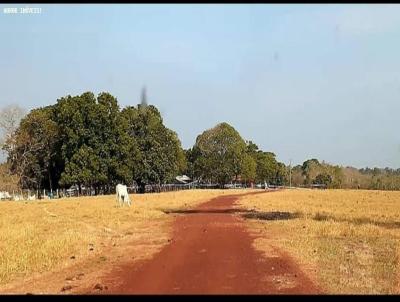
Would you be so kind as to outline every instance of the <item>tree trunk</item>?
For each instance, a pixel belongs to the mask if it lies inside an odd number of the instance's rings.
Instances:
[[[48,173],[49,179],[49,184],[50,190],[51,192],[53,188],[52,183],[52,179],[50,169],[49,169]]]
[[[137,181],[138,187],[138,193],[140,194],[144,194],[145,192],[145,186],[146,184],[141,181]]]

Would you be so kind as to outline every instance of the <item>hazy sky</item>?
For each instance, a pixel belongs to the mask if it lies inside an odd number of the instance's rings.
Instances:
[[[16,103],[29,109],[55,103],[58,97],[92,91],[96,94],[106,90],[117,97],[121,107],[139,103],[141,86],[146,85],[149,103],[156,105],[161,111],[166,125],[177,132],[184,148],[192,147],[198,134],[220,122],[227,122],[236,128],[245,139],[252,140],[263,150],[275,152],[281,162],[298,164],[309,158],[316,158],[332,163],[357,167],[374,166],[400,168],[400,5],[335,5],[331,4],[277,5],[268,4],[150,5],[131,4],[119,5],[28,5],[42,8],[41,14],[3,14],[3,7],[22,7],[14,4],[2,4],[0,14],[0,105]]]

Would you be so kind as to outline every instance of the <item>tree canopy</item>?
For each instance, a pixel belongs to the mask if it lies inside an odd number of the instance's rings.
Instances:
[[[111,187],[120,182],[130,185],[135,181],[143,188],[148,183],[161,183],[170,180],[186,167],[185,156],[176,133],[166,127],[159,112],[154,106],[145,104],[120,110],[117,99],[107,92],[100,93],[97,97],[90,91],[76,96],[66,96],[59,99],[55,105],[34,109],[22,120],[13,137],[13,148],[8,148],[8,159],[11,171],[19,176],[21,187],[38,189],[42,188],[53,189],[75,185],[95,188],[96,193],[101,189],[109,192]]]
[[[197,137],[194,148],[198,154],[195,164],[199,172],[199,176],[201,179],[220,184],[222,186],[234,179],[240,174],[243,164],[243,160],[246,148],[245,142],[233,127],[226,123],[220,123],[214,127],[205,131]]]
[[[161,115],[157,108],[152,105],[145,105],[141,104],[136,107],[128,107],[123,110],[121,115],[127,125],[127,132],[130,138],[136,141],[140,155],[140,161],[136,161],[136,169],[132,166],[134,178],[140,187],[144,192],[144,185],[148,183],[153,183],[160,184],[171,180],[180,172],[184,170],[186,166],[185,157],[181,144],[176,133],[164,126]]]
[[[257,145],[251,141],[246,142],[234,128],[227,123],[220,123],[214,127],[205,131],[197,137],[195,145],[190,149],[186,151],[186,157],[188,165],[188,174],[202,180],[223,185],[230,182],[239,180],[247,184],[266,181],[276,184],[281,184],[285,181],[286,169],[284,163],[278,163],[275,158],[275,154],[271,152],[265,152],[259,149]]]

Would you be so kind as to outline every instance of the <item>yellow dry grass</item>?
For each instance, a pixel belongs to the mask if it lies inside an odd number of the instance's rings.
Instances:
[[[102,252],[106,252],[111,243],[126,242],[126,238],[133,240],[143,248],[139,249],[135,258],[147,257],[156,252],[155,246],[159,247],[166,244],[171,230],[172,217],[161,210],[179,209],[193,207],[218,195],[243,193],[243,190],[190,190],[174,192],[137,195],[131,195],[132,207],[117,207],[115,196],[111,195],[107,196],[68,198],[56,200],[21,202],[0,202],[0,285],[4,285],[18,278],[22,278],[34,273],[40,273],[71,266],[71,256],[78,261],[82,261]]]
[[[247,220],[247,225],[252,231],[262,235],[254,244],[256,248],[267,253],[271,250],[271,245],[289,251],[292,256],[302,264],[310,278],[323,287],[327,293],[341,294],[388,294],[399,293],[400,196],[400,192],[388,191],[340,190],[303,190],[287,190],[258,195],[246,196],[240,199],[240,207],[265,212],[277,211],[294,213],[299,214],[298,218],[283,220]]]

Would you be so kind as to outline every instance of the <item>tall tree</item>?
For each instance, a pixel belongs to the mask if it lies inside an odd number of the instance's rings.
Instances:
[[[259,147],[254,143],[250,140],[251,141],[246,141],[246,153],[247,153],[254,158],[256,157],[258,150],[259,152]]]
[[[318,174],[314,180],[311,182],[314,184],[324,184],[329,187],[331,185],[332,181],[332,177],[327,173],[320,173],[322,174]]]
[[[98,111],[97,124],[95,134],[98,139],[96,148],[100,158],[100,163],[102,172],[106,177],[105,183],[114,185],[118,182],[122,182],[129,185],[133,182],[134,176],[134,168],[140,159],[139,151],[136,140],[128,134],[128,122],[123,118],[118,105],[117,99],[108,93],[100,93],[97,99],[98,103]]]
[[[253,158],[253,157],[246,153],[244,155],[243,161],[243,165],[241,171],[241,178],[246,184],[252,183],[255,181],[257,173],[257,166],[256,162]]]
[[[186,162],[184,153],[176,133],[165,126],[160,113],[157,108],[152,105],[142,106],[140,104],[136,107],[127,107],[122,110],[122,115],[127,124],[129,136],[136,140],[140,154],[140,161],[137,166],[134,178],[139,187],[139,192],[143,193],[145,189],[145,185],[153,183],[160,184],[173,179],[177,174],[185,169]]]
[[[278,162],[277,163],[276,167],[275,180],[275,184],[278,185],[285,185],[288,181],[288,170],[284,163]]]
[[[313,158],[315,159],[310,159],[303,162],[302,167],[302,173],[305,178],[304,180],[304,184],[309,185],[310,185],[316,176],[322,172],[320,163],[317,159]]]
[[[94,94],[90,92],[86,92],[79,96],[70,96],[64,97],[58,100],[56,108],[56,120],[59,126],[61,141],[62,139],[61,153],[65,163],[65,169],[61,176],[60,183],[63,187],[74,184],[78,184],[80,189],[82,185],[89,185],[89,179],[91,183],[95,178],[103,182],[106,178],[104,172],[99,168],[86,173],[81,173],[81,169],[85,166],[93,167],[98,160],[96,152],[97,147],[100,143],[99,138],[96,134],[96,128],[98,125],[97,116],[98,118],[98,108]],[[77,166],[82,168],[76,169]],[[86,175],[90,172],[90,176]]]
[[[120,111],[117,99],[110,94],[105,92],[99,94],[96,99],[93,93],[87,92],[81,95],[73,97],[69,96],[59,99],[57,105],[57,119],[63,144],[61,149],[62,157],[65,162],[65,169],[61,177],[60,184],[64,186],[74,184],[83,185],[95,188],[96,195],[101,187],[108,193],[117,182],[123,182],[130,185],[134,178],[135,167],[140,159],[140,155],[135,138],[128,134],[128,123]]]
[[[258,151],[256,155],[257,170],[257,182],[261,182],[274,183],[276,182],[276,176],[278,165],[277,160],[276,162],[275,154],[271,152],[268,152]]]
[[[217,183],[222,186],[240,175],[243,164],[244,155],[246,150],[246,144],[239,134],[233,127],[226,123],[220,123],[213,128],[205,131],[197,137],[194,148],[198,149],[199,155],[196,161],[198,167],[201,167],[201,178],[209,180]]]

